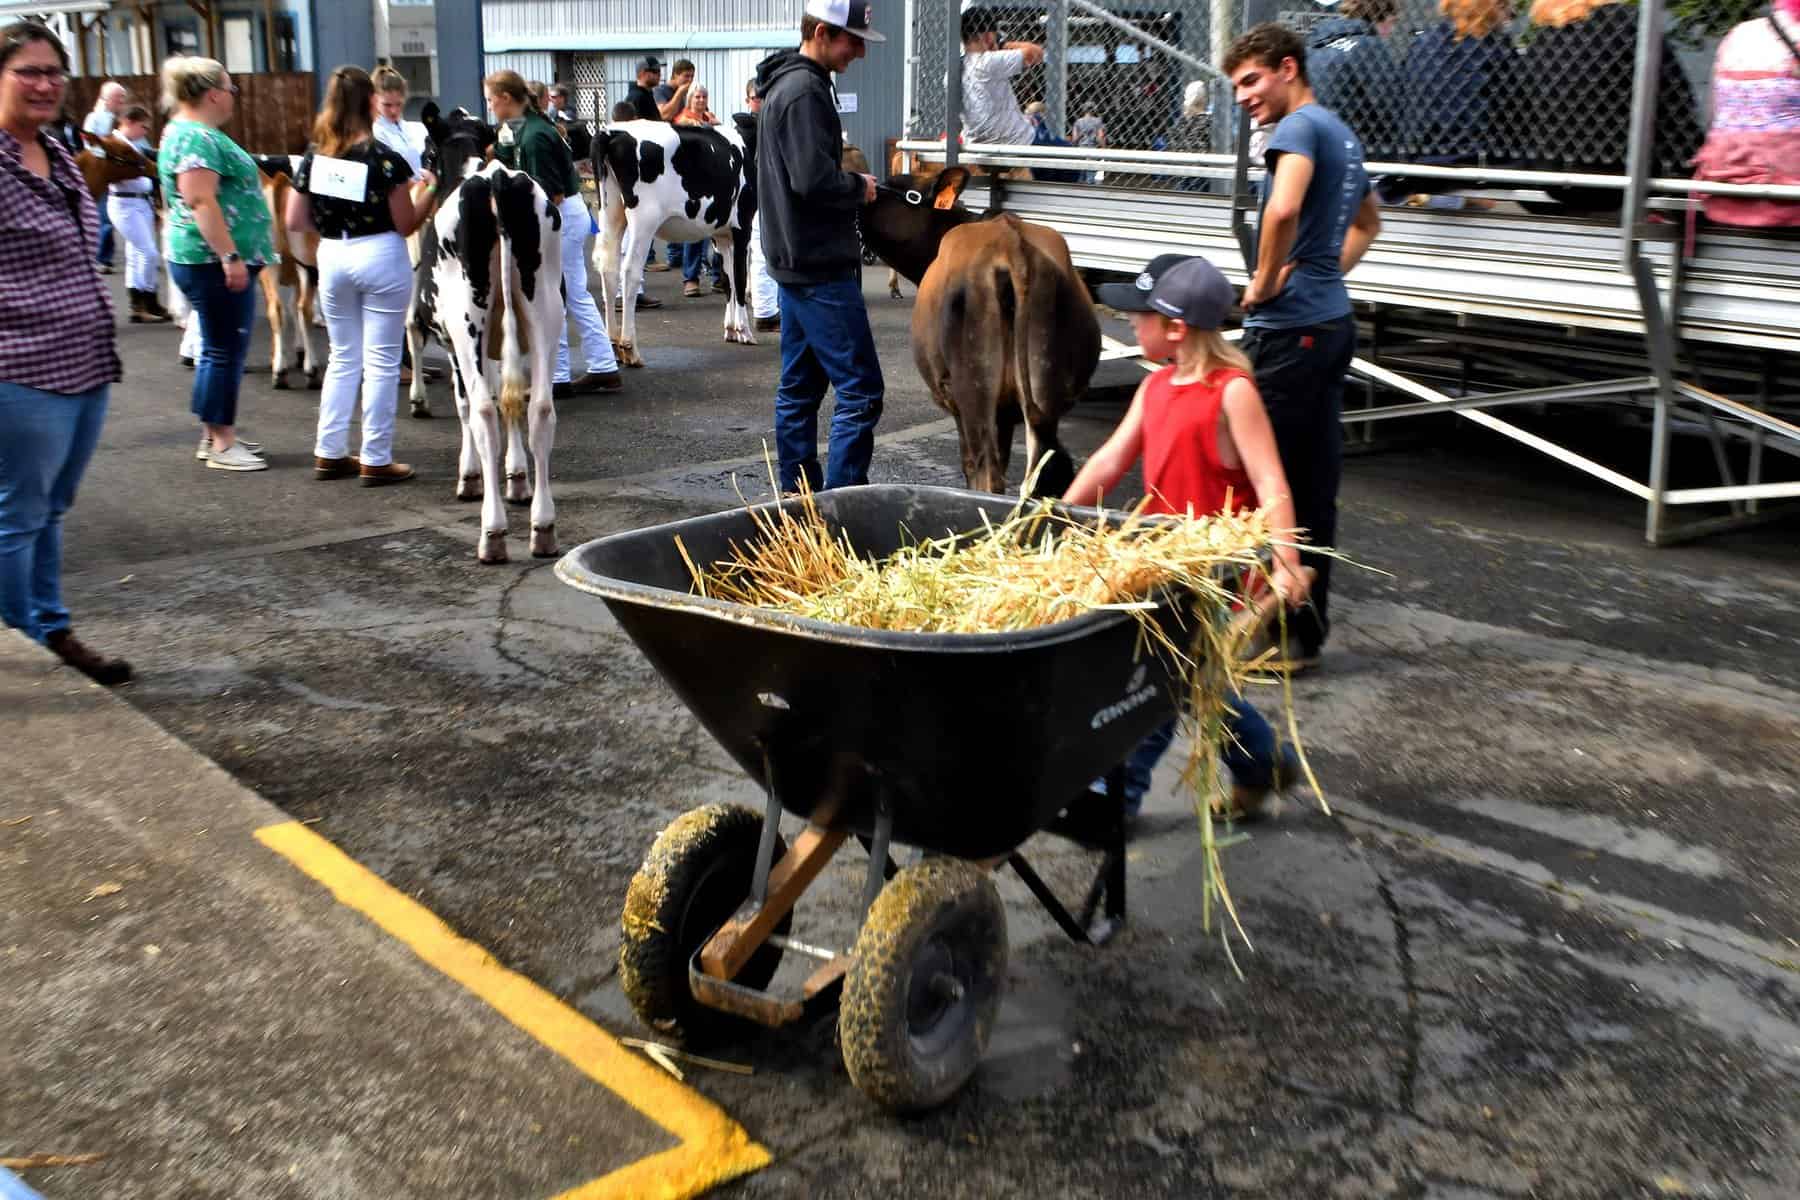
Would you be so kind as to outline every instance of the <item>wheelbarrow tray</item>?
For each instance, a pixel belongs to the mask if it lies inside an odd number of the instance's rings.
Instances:
[[[698,596],[675,538],[702,569],[758,537],[750,509],[738,509],[594,539],[565,555],[556,568],[564,582],[603,599],[623,629],[726,751],[788,811],[826,829],[871,835],[883,809],[891,817],[893,841],[976,860],[1006,854],[1054,820],[1086,784],[1123,760],[1142,737],[1173,714],[1177,678],[1164,656],[1149,647],[1133,613],[1101,611],[1024,632],[933,634],[858,629]],[[985,516],[998,522],[1014,502],[988,493],[912,485],[873,485],[822,492],[813,499],[826,524],[864,555],[881,558],[910,543],[980,529]],[[1156,609],[1156,618],[1182,644],[1180,600],[1170,595]],[[1078,519],[1098,520],[1098,510],[1069,508]],[[796,512],[802,501],[789,499],[778,506]]]

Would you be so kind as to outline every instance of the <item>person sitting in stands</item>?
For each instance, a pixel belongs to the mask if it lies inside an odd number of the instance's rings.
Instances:
[[[1336,113],[1359,135],[1368,161],[1394,160],[1401,153],[1397,135],[1400,113],[1407,109],[1403,99],[1404,77],[1386,39],[1397,17],[1397,0],[1344,0],[1340,15],[1322,21],[1311,30],[1307,46],[1308,71],[1319,103]]]
[[[1410,100],[1401,136],[1413,162],[1444,166],[1497,166],[1513,161],[1514,153],[1501,125],[1514,84],[1516,51],[1506,26],[1512,14],[1508,0],[1438,0],[1444,19],[1418,36],[1405,61],[1406,93]],[[1423,179],[1395,180],[1387,191],[1415,195],[1415,202],[1437,207],[1491,207],[1491,202],[1429,195],[1458,187],[1456,180]]]
[[[1615,0],[1535,0],[1529,17],[1536,28],[1522,56],[1509,125],[1521,138],[1520,157],[1532,168],[1549,171],[1618,175],[1625,174],[1631,117],[1638,7]],[[1659,176],[1683,176],[1702,140],[1692,88],[1664,35],[1652,173]],[[1617,188],[1546,187],[1563,212],[1600,213],[1618,211],[1624,193]]]
[[[1696,160],[1696,178],[1719,182],[1800,186],[1800,20],[1800,0],[1777,0],[1771,15],[1737,25],[1719,45],[1715,62],[1713,96],[1714,114],[1711,128]],[[1724,224],[1755,227],[1800,226],[1800,202],[1715,195],[1703,199],[1705,217]]]
[[[964,139],[971,143],[1066,146],[1070,143],[1052,133],[1047,123],[1034,122],[1020,107],[1011,82],[1025,70],[1044,63],[1044,49],[1040,44],[1020,41],[1000,43],[998,21],[992,10],[972,9],[962,13]],[[1079,171],[1033,168],[1032,177],[1049,182],[1079,182]]]

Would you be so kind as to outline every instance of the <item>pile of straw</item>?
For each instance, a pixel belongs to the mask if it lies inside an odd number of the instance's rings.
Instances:
[[[1266,590],[1268,553],[1292,534],[1270,528],[1263,512],[1192,517],[1144,517],[1142,504],[1113,523],[1079,521],[1047,501],[1022,501],[1003,519],[968,533],[910,544],[881,560],[866,557],[827,524],[808,493],[797,506],[751,509],[758,535],[747,544],[733,544],[730,559],[700,567],[681,546],[698,595],[858,628],[929,633],[977,633],[1032,629],[1095,611],[1124,611],[1136,615],[1153,651],[1165,655],[1189,693],[1182,718],[1192,749],[1181,780],[1194,797],[1206,863],[1203,917],[1209,930],[1215,900],[1231,918],[1231,926],[1249,944],[1224,881],[1218,853],[1243,835],[1216,835],[1214,814],[1230,819],[1220,760],[1227,707],[1241,696],[1267,656],[1249,653],[1262,623],[1232,616],[1247,591]],[[1188,596],[1190,644],[1176,644],[1152,615],[1171,589]],[[1290,694],[1282,677],[1286,734],[1299,750]],[[1302,750],[1301,759],[1308,781],[1324,802]],[[1231,941],[1220,925],[1227,956]]]

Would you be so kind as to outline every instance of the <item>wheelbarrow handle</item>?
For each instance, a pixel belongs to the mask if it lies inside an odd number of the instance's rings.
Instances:
[[[1245,608],[1233,618],[1228,630],[1228,640],[1233,644],[1244,644],[1261,632],[1276,615],[1282,602],[1281,598],[1272,586],[1263,586],[1261,595],[1247,600]],[[1299,573],[1305,577],[1309,587],[1316,582],[1317,570],[1312,567],[1302,567]],[[1263,576],[1257,576],[1257,583],[1263,582]]]

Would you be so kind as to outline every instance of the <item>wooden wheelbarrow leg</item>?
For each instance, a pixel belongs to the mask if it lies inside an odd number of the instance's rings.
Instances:
[[[802,1018],[807,1001],[836,985],[848,965],[848,956],[841,956],[825,964],[808,979],[799,997],[787,997],[732,981],[773,934],[775,928],[790,911],[847,838],[847,832],[829,831],[809,825],[768,873],[765,892],[760,904],[754,897],[710,938],[689,965],[689,983],[693,996],[703,1004],[775,1028]]]
[[[700,952],[699,962],[706,975],[723,980],[733,979],[790,911],[847,838],[848,832],[825,830],[809,825],[769,873],[767,893],[761,904],[749,903],[710,938]]]

